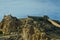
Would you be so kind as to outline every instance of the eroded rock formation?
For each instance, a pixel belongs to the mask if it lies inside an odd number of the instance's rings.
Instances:
[[[1,30],[3,33],[2,39],[4,37],[8,37],[7,36],[9,37],[5,40],[51,40],[60,39],[60,27],[59,27],[55,25],[57,23],[55,21],[51,20],[49,21],[48,19],[50,18],[47,16],[40,17],[32,16],[28,16],[28,18],[23,18],[19,19],[10,15],[6,15],[8,16],[4,16],[4,17],[0,23],[0,30],[1,28],[0,32]],[[55,22],[55,23],[54,25],[51,21]],[[1,35],[0,37],[1,39]],[[6,36],[4,36],[4,35],[5,35]]]

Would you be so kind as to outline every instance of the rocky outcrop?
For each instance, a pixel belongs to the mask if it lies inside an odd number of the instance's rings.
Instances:
[[[49,17],[45,15],[45,16],[40,17],[32,16],[28,16],[28,18],[21,18],[19,19],[10,15],[6,15],[8,16],[4,16],[4,17],[0,23],[0,28],[2,31],[4,35],[10,35],[8,36],[10,37],[6,39],[9,40],[9,39],[12,40],[51,40],[60,39],[60,28],[55,26],[52,22],[51,24],[51,19],[49,22],[48,18],[49,20]],[[52,20],[53,22],[55,21],[53,20]],[[12,35],[11,36],[11,34],[12,34]],[[5,36],[5,37],[6,37],[7,36]]]
[[[11,32],[17,31],[17,27],[19,27],[21,23],[20,20],[19,20],[15,17],[13,17],[10,15],[6,16],[5,15],[1,22],[1,26],[0,26],[4,33],[9,34]]]

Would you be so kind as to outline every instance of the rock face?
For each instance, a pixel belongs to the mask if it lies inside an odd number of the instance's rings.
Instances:
[[[12,15],[7,15],[9,16],[4,16],[3,20],[1,22],[1,26],[0,26],[2,30],[3,28],[3,32],[7,34],[10,34],[8,33],[13,32],[17,30],[17,27],[21,26],[20,25],[20,21],[15,17],[10,16]]]
[[[6,15],[8,16],[4,16],[4,17],[0,23],[0,28],[1,30],[0,31],[2,31],[4,35],[7,35],[5,36],[6,38],[8,34],[9,36],[7,37],[10,37],[5,40],[56,40],[56,39],[60,40],[60,28],[58,27],[57,27],[47,20],[50,18],[47,16],[40,17],[32,16],[28,16],[28,18],[24,18],[18,19],[17,18],[10,15]],[[55,20],[54,20],[52,21],[57,21]],[[60,23],[60,22],[59,21],[59,23]],[[1,36],[0,35],[0,37],[1,37]],[[4,36],[3,35],[3,37],[4,37]]]

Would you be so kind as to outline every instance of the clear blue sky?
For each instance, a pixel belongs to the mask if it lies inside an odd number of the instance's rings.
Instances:
[[[48,15],[50,18],[60,20],[60,0],[0,0],[0,21],[4,15],[10,14],[19,18],[27,17],[29,15],[35,16],[39,16]]]

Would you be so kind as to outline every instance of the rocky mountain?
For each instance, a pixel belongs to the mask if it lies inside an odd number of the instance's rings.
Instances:
[[[5,15],[0,23],[0,36],[1,34],[0,38],[2,38],[4,40],[60,40],[60,25],[59,24],[60,22],[56,20],[53,20],[51,19],[47,16],[46,15],[41,17],[42,16],[29,16],[26,18],[21,18],[19,19],[13,16],[9,15]]]

